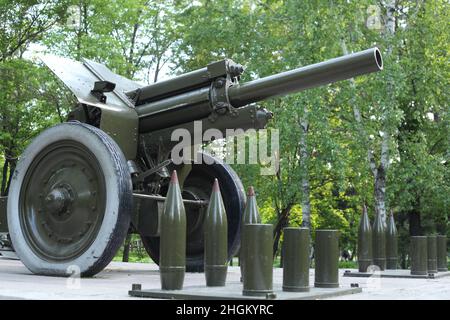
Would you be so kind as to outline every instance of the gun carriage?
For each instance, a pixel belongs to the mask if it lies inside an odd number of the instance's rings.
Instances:
[[[14,249],[27,268],[36,274],[67,276],[72,265],[78,266],[82,276],[92,276],[102,270],[112,259],[122,244],[129,230],[140,235],[147,252],[157,264],[159,259],[159,216],[162,211],[171,171],[177,169],[187,216],[187,231],[186,266],[188,271],[201,271],[203,267],[203,221],[214,178],[219,179],[228,219],[228,257],[234,256],[239,248],[240,240],[241,217],[245,204],[245,196],[241,180],[229,165],[214,161],[213,156],[202,154],[207,162],[174,164],[171,158],[171,150],[179,142],[171,140],[172,131],[183,128],[194,134],[194,121],[201,121],[203,132],[210,128],[216,128],[225,133],[226,129],[263,129],[273,114],[255,105],[259,101],[381,70],[383,66],[381,54],[377,47],[363,51],[244,83],[238,82],[244,67],[228,59],[212,63],[205,67],[146,87],[116,74],[103,65],[86,59],[80,62],[52,56],[43,57],[43,61],[51,70],[76,96],[78,103],[69,114],[68,121],[45,130],[32,141],[20,158],[12,178],[8,196],[0,199],[0,231],[9,233]]]

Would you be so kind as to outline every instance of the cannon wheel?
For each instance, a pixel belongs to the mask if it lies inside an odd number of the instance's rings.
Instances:
[[[13,176],[8,199],[8,225],[12,242],[18,256],[27,268],[34,273],[55,276],[66,276],[76,273],[82,276],[91,276],[101,271],[112,259],[123,242],[129,226],[132,204],[132,184],[125,157],[118,146],[106,133],[92,126],[76,122],[68,122],[48,129],[35,138],[22,155]]]
[[[215,178],[219,179],[220,188],[228,218],[228,258],[230,259],[236,254],[239,249],[240,241],[240,230],[241,218],[245,205],[246,198],[243,186],[241,181],[233,169],[226,164],[221,164],[216,162],[213,164],[193,164],[192,169],[183,184],[183,198],[195,200],[204,199],[209,200],[213,183]],[[195,206],[185,205],[187,220],[186,266],[187,272],[202,272],[204,265],[203,223],[207,208],[199,208]],[[159,237],[141,236],[143,244],[146,250],[155,263],[159,263]],[[203,154],[203,158],[209,158],[207,163],[212,163],[214,158],[207,154]]]

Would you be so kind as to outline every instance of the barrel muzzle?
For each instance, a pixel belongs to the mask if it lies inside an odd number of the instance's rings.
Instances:
[[[318,63],[302,67],[277,74],[230,87],[229,92],[231,104],[235,107],[240,107],[252,103],[278,96],[281,96],[332,83],[365,74],[383,70],[383,62],[380,50],[376,47],[365,50]]]

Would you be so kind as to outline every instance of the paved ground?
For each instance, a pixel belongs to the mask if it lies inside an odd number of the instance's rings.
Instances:
[[[33,275],[26,269],[20,261],[0,258],[0,299],[86,299],[91,300],[98,299],[102,300],[109,299],[133,299],[127,295],[132,283],[140,283],[144,289],[160,288],[158,268],[155,264],[123,263],[113,262],[102,272],[94,278],[86,279],[47,277]],[[450,276],[438,279],[402,279],[380,278],[358,278],[342,277],[343,268],[340,272],[340,287],[349,288],[351,283],[358,283],[363,289],[362,293],[332,298],[341,300],[350,299],[450,299]],[[205,284],[204,274],[187,274],[185,280],[185,286],[201,285]],[[229,267],[228,281],[239,281],[240,276],[239,267]],[[274,283],[281,283],[282,275],[282,269],[274,269]],[[314,280],[314,271],[310,271],[312,285]]]

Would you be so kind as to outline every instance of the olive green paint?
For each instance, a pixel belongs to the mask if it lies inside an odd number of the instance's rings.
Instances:
[[[270,224],[247,224],[243,226],[243,236],[241,249],[243,261],[245,265],[243,277],[243,295],[252,296],[264,296],[273,292],[273,250],[272,246],[273,238],[273,226]]]
[[[261,218],[259,214],[255,192],[253,186],[251,186],[248,188],[246,205],[242,216],[241,231],[241,243],[243,240],[244,235],[243,232],[243,227],[247,224],[261,224]],[[243,256],[242,249],[240,252],[240,260],[241,278],[242,282],[244,275],[244,270],[245,260]]]
[[[34,157],[27,170],[23,179],[19,196],[20,205],[18,214],[23,227],[23,233],[29,243],[31,249],[42,259],[56,263],[74,259],[86,251],[97,237],[106,213],[107,204],[106,183],[104,174],[101,165],[96,157],[85,145],[74,139],[61,139],[42,148]],[[59,125],[63,131],[76,124],[64,123]],[[76,131],[89,130],[77,125]],[[97,135],[89,134],[89,138],[97,139]],[[81,219],[83,223],[75,223]],[[43,139],[41,135],[36,139]]]
[[[398,236],[393,213],[391,212],[389,216],[387,221],[386,238],[386,269],[397,269],[398,261]]]
[[[448,271],[447,256],[448,255],[447,248],[447,237],[443,235],[437,235],[437,266],[438,272],[444,272]]]
[[[373,245],[373,264],[379,267],[380,270],[386,270],[386,226],[383,221],[381,216],[378,212],[375,216],[375,218],[372,229]]]
[[[107,109],[103,109],[100,124],[100,128],[108,134],[119,145],[127,160],[135,159],[137,154],[138,138],[138,117],[135,109],[122,107],[124,108]]]
[[[310,230],[307,228],[284,228],[283,253],[283,291],[296,292],[300,292],[309,291],[309,271],[310,259],[309,255],[310,247]]]
[[[339,230],[316,230],[315,239],[315,248],[314,252],[315,256],[315,281],[314,286],[321,288],[335,288],[339,287],[338,263],[339,261]]]
[[[410,239],[410,265],[412,275],[428,275],[427,240],[427,236],[412,236]]]
[[[139,133],[151,132],[169,127],[183,125],[196,120],[208,119],[215,124],[215,128],[221,128],[222,117],[229,114],[236,119],[240,118],[239,109],[247,105],[274,97],[285,95],[365,74],[382,70],[383,66],[381,54],[377,48],[373,48],[341,57],[295,69],[245,83],[239,85],[231,71],[224,67],[219,67],[220,72],[207,71],[210,66],[174,78],[130,91],[127,95],[133,98],[136,104],[136,110],[139,116]],[[222,85],[217,86],[218,79]],[[216,101],[218,97],[220,101]]]
[[[242,225],[249,224],[257,223],[257,224],[261,223],[261,219],[258,208],[256,198],[255,192],[253,187],[249,187],[247,194],[247,200],[245,209],[242,218]]]
[[[358,231],[358,264],[359,272],[367,272],[368,267],[373,264],[373,257],[372,234],[372,229],[368,215],[366,206],[364,204],[363,211],[360,221]]]
[[[241,84],[237,81],[244,68],[230,60],[224,60],[211,64],[204,68],[167,81],[145,87],[130,80],[113,73],[104,65],[85,59],[79,62],[68,59],[48,56],[42,59],[50,69],[73,93],[77,97],[78,103],[68,120],[77,120],[83,123],[96,125],[116,142],[127,160],[143,159],[150,167],[166,159],[174,143],[171,139],[172,129],[195,129],[194,121],[199,120],[203,126],[202,133],[211,128],[216,128],[222,131],[235,128],[264,128],[271,117],[272,113],[251,103],[296,92],[364,74],[379,71],[383,68],[381,54],[377,48],[370,49]],[[150,229],[141,234],[156,236],[160,233],[160,264],[162,287],[168,289],[182,286],[185,268],[186,228],[186,218],[178,182],[171,183],[160,223],[151,224],[140,215],[140,208],[146,207],[136,204],[133,225],[142,222],[142,227]],[[250,221],[244,219],[241,228],[246,223],[260,222],[255,200],[253,194],[244,214]],[[52,194],[57,201],[47,206],[52,210],[66,200],[65,191],[57,189]],[[109,83],[110,90],[94,90],[94,84]],[[163,186],[167,183],[168,175],[161,178]],[[81,228],[81,224],[75,224],[71,229]],[[99,191],[98,198],[107,197]],[[45,231],[39,231],[39,236],[45,236]],[[152,204],[153,209],[159,205]],[[141,168],[147,170],[152,168]]]
[[[431,235],[427,236],[427,258],[428,264],[427,262],[428,268],[428,273],[436,273],[438,272],[437,263],[437,239],[436,235]]]
[[[182,289],[185,275],[186,255],[186,215],[180,188],[177,177],[176,171],[173,171],[165,203],[160,225],[160,261],[159,266],[160,270],[161,286],[163,290],[177,290]]]
[[[219,186],[218,180],[215,179],[204,224],[204,258],[205,264],[204,269],[207,286],[225,286],[227,271],[227,260],[228,256],[227,239],[227,217]]]

